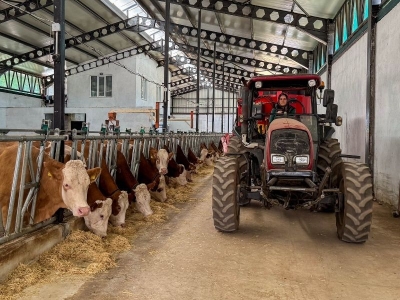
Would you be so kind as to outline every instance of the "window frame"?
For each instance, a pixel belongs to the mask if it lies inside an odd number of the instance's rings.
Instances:
[[[102,75],[89,75],[90,80],[89,81],[89,90],[90,98],[111,98],[113,95],[113,76],[110,74],[106,74]],[[94,97],[92,94],[92,78],[95,77],[96,77],[96,94]],[[107,78],[111,78],[111,95],[107,96]],[[100,78],[104,78],[103,87],[103,91],[104,95],[100,96]]]

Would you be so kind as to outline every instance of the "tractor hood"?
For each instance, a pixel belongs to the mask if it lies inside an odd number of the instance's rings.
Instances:
[[[313,153],[314,153],[311,133],[307,127],[299,121],[289,118],[281,118],[274,120],[270,125],[266,137],[266,145],[265,158],[267,170],[278,169],[289,171],[312,170],[313,166]]]
[[[287,128],[303,130],[309,132],[308,128],[305,125],[298,121],[290,118],[280,118],[275,120],[270,124],[270,125],[268,129],[268,134],[269,136],[273,130]]]

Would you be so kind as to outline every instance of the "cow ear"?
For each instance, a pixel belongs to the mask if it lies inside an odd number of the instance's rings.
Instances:
[[[47,176],[51,179],[60,180],[62,180],[63,177],[62,170],[64,168],[64,164],[61,163],[55,160],[51,160],[43,163],[44,169],[43,167],[43,172],[46,172],[45,176]]]
[[[101,168],[97,167],[98,168],[95,168],[87,170],[88,176],[89,174],[90,181],[91,183],[96,181],[99,176],[100,176],[101,172]]]
[[[168,160],[171,160],[173,157],[173,153],[172,152],[168,154]]]
[[[99,209],[99,204],[96,202],[94,202],[94,203],[90,205],[90,211],[92,212],[95,211],[98,207]]]

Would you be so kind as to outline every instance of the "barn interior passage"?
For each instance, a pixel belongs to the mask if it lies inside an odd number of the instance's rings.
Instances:
[[[29,270],[19,264],[39,260],[60,261],[51,253],[63,242],[86,241],[97,251],[116,250],[100,258],[104,265],[90,261],[68,271],[76,274],[89,267],[97,275],[91,279],[69,281],[71,288],[62,297],[81,297],[85,294],[104,297],[124,292],[127,299],[138,296],[170,299],[194,297],[200,299],[290,297],[290,292],[305,298],[366,297],[385,295],[387,300],[394,296],[394,274],[378,255],[380,251],[395,262],[397,238],[394,228],[400,213],[399,137],[398,72],[398,52],[399,0],[118,0],[0,0],[0,165],[4,170],[0,176],[0,280],[7,288],[0,295],[16,298],[23,288],[13,290],[15,278],[29,277],[34,286],[40,276],[28,276]],[[258,274],[257,278],[274,278],[270,284],[261,287],[261,280],[239,290],[239,275]],[[144,276],[126,291],[117,288],[126,285],[117,270],[122,270],[127,278]],[[309,279],[325,283],[329,288],[310,287],[301,274],[312,274]],[[143,228],[146,224],[167,219],[168,214],[173,220],[150,229],[155,238]],[[255,249],[264,249],[268,270],[255,262],[260,253]],[[369,277],[373,269],[388,278],[386,282]],[[143,288],[142,283],[156,277],[157,271],[163,279]],[[193,282],[197,274],[203,278],[197,290]],[[187,250],[171,251],[179,243]],[[365,283],[355,274],[367,274]],[[49,269],[40,267],[43,279]],[[331,272],[326,261],[336,263]],[[69,262],[65,261],[58,267],[65,270]],[[212,273],[212,268],[224,270],[221,274]],[[139,264],[137,269],[127,268],[131,264]],[[176,207],[184,211],[175,215]],[[244,248],[249,257],[242,258]],[[140,237],[132,238],[138,229]],[[281,268],[291,273],[282,275]],[[31,297],[29,288],[24,297]]]

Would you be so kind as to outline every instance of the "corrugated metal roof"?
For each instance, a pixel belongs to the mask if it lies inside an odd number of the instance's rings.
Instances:
[[[154,16],[159,20],[164,20],[165,1],[149,0],[70,0],[66,2],[66,38],[78,35],[136,15],[146,16]],[[311,51],[319,42],[308,34],[298,30],[292,26],[234,15],[202,9],[202,29],[210,31],[258,41]],[[0,35],[0,60],[8,58],[10,54],[21,54],[32,50],[36,47],[43,47],[54,43],[50,31],[50,25],[53,19],[53,6],[35,11],[31,15],[26,14],[15,20],[0,23],[0,33],[6,34],[9,38]],[[109,54],[138,45],[144,45],[150,41],[164,37],[164,32],[158,29],[149,29],[141,34],[126,30],[122,32],[106,36],[79,46],[66,50],[67,66],[72,66],[73,62],[80,63],[91,61],[97,57]],[[325,18],[333,18],[345,0],[296,0],[301,7],[294,5],[294,0],[232,0],[230,5],[238,5],[242,3],[285,11],[304,15],[303,8],[310,16]],[[295,61],[282,53],[252,49],[247,45],[242,46],[216,41],[217,51],[270,63],[301,69],[308,66]],[[179,4],[172,3],[170,13],[172,23],[191,27],[197,27],[198,9],[189,5],[184,8]],[[48,68],[38,65],[32,61],[15,67],[35,74],[44,75],[50,73]],[[259,67],[241,64],[237,62],[227,62],[226,65],[251,72],[258,72],[264,74],[277,73]],[[197,47],[197,40],[196,36],[172,34],[173,40]],[[202,39],[201,47],[212,49],[214,41]],[[154,59],[163,60],[163,54],[151,50]],[[0,10],[10,7],[4,0],[0,0]],[[46,63],[52,60],[48,58],[44,57],[37,60]],[[202,56],[201,61],[213,61],[208,57]],[[188,54],[188,57],[196,58],[196,54]],[[171,71],[180,69],[171,65]],[[192,0],[191,3],[196,3],[201,0]],[[13,1],[11,5],[17,5],[17,1]],[[27,0],[17,0],[22,3]],[[148,8],[147,12],[142,8]],[[209,0],[210,3],[217,2]]]

